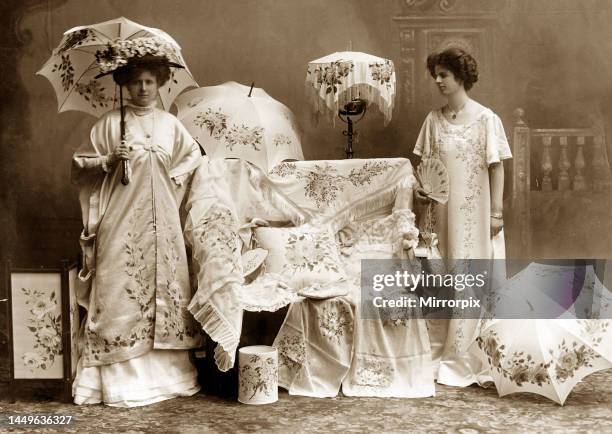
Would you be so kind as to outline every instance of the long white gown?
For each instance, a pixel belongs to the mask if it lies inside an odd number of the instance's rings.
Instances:
[[[434,157],[441,160],[447,168],[450,186],[449,199],[446,205],[436,205],[435,222],[435,231],[438,235],[441,254],[447,261],[455,259],[491,259],[493,255],[490,228],[490,202],[489,167],[505,159],[513,157],[500,119],[491,109],[485,108],[472,123],[458,125],[450,123],[439,108],[429,113],[422,127],[413,152],[423,158]],[[475,348],[469,351],[468,347],[475,337],[479,320],[475,319],[430,320],[430,339],[435,363],[439,363],[437,382],[448,385],[465,386],[477,382],[481,384],[489,380],[488,370],[475,353]],[[499,253],[504,251],[503,244],[500,249],[496,248],[496,259],[503,259]]]
[[[172,115],[156,108],[137,114],[136,109],[128,108],[126,112],[126,138],[132,149],[130,156],[132,179],[128,186],[120,184],[121,171],[107,168],[107,157],[120,142],[119,111],[113,110],[101,118],[92,129],[90,142],[75,154],[73,161],[73,176],[79,187],[85,229],[81,239],[84,256],[84,267],[79,276],[84,283],[79,299],[88,312],[83,329],[82,348],[73,389],[76,404],[100,402],[116,406],[132,406],[143,405],[180,395],[190,395],[198,391],[197,373],[189,358],[188,349],[198,347],[202,340],[196,324],[187,308],[191,295],[185,248],[179,214],[179,204],[184,191],[181,180],[191,173],[201,162],[199,149],[181,123]]]

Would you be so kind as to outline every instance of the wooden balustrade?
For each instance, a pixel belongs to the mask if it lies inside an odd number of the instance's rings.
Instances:
[[[512,140],[513,158],[508,164],[511,169],[510,184],[512,194],[510,203],[511,219],[518,236],[518,253],[529,256],[533,236],[531,222],[534,195],[546,195],[551,201],[566,196],[558,193],[577,191],[582,195],[593,193],[612,188],[612,175],[607,155],[604,137],[598,131],[591,129],[531,129],[524,120],[525,112],[521,109],[516,109]]]
[[[592,190],[599,191],[612,187],[612,175],[604,143],[604,137],[589,129],[530,129],[530,136],[529,145],[532,158],[539,156],[532,170],[536,170],[534,176],[536,180],[536,190],[549,191],[557,190],[562,191],[575,190],[573,191]],[[589,165],[585,158],[585,153],[590,154]],[[584,176],[586,167],[588,175]]]

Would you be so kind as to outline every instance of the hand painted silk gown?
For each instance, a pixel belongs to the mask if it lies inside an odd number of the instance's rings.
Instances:
[[[467,124],[457,125],[450,123],[439,108],[429,113],[422,127],[413,152],[423,158],[437,157],[444,163],[448,171],[450,187],[448,203],[444,205],[436,204],[435,231],[438,235],[441,254],[447,261],[455,259],[491,259],[493,254],[490,229],[490,204],[489,167],[512,156],[500,118],[490,109],[485,108],[474,121]],[[430,320],[430,338],[435,362],[439,361],[437,381],[445,385],[466,386],[475,382],[482,383],[490,379],[487,370],[475,353],[475,348],[467,349],[475,337],[479,320],[459,318],[448,320]],[[496,250],[496,259],[503,259]]]
[[[107,157],[120,142],[120,113],[116,110],[109,112],[96,123],[91,132],[91,141],[75,154],[73,160],[73,180],[79,185],[84,227],[81,241],[84,257],[84,266],[79,275],[83,289],[79,295],[80,303],[89,310],[82,331],[82,349],[73,390],[76,404],[104,401],[108,405],[125,406],[143,405],[179,395],[189,395],[198,391],[196,372],[189,358],[188,349],[199,346],[201,338],[197,327],[187,308],[191,295],[185,247],[179,214],[179,207],[185,188],[181,183],[201,162],[199,149],[182,124],[169,113],[153,108],[141,116],[129,107],[126,111],[126,140],[131,147],[130,158],[133,180],[126,186],[121,184],[121,166],[107,173]]]

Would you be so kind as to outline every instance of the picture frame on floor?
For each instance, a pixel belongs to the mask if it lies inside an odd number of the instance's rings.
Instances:
[[[76,292],[78,261],[61,260],[58,268],[21,268],[13,267],[11,261],[6,262],[7,327],[9,371],[8,385],[10,402],[14,403],[17,390],[28,383],[33,383],[39,386],[44,385],[45,389],[59,391],[60,399],[64,402],[70,402],[72,398],[72,382],[75,376],[78,357],[77,342],[79,323],[79,312]]]

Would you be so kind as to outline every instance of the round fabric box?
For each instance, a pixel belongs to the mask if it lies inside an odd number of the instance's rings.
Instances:
[[[278,401],[278,355],[275,347],[259,345],[240,348],[238,357],[239,367],[239,390],[238,401],[247,404],[268,404]]]

